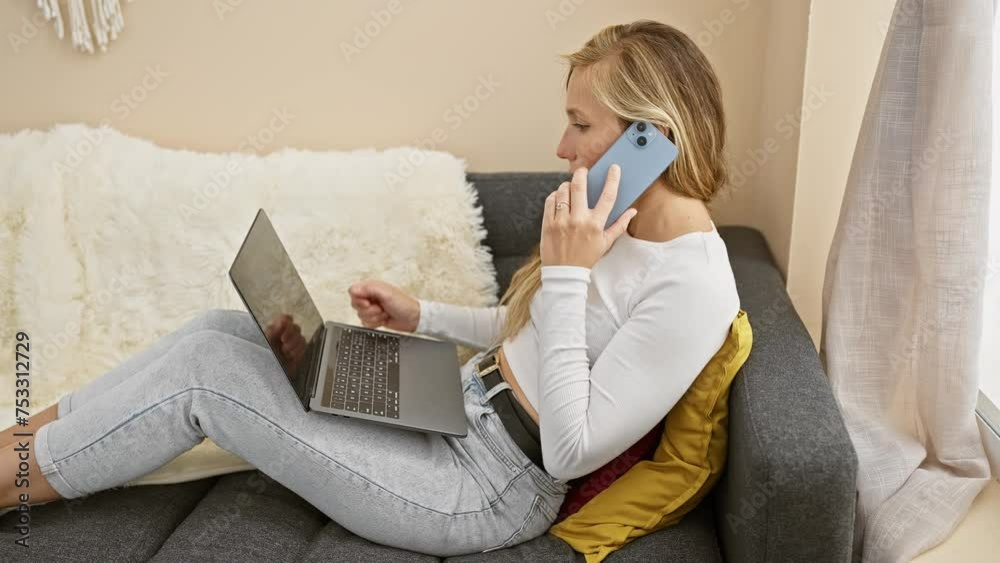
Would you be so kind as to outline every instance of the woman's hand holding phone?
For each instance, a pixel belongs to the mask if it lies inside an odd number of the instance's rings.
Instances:
[[[617,197],[622,168],[615,163],[609,169],[602,193],[593,209],[588,208],[587,189],[587,168],[583,167],[576,169],[570,182],[564,182],[546,198],[543,216],[540,255],[542,265],[570,265],[591,268],[626,230],[629,223],[638,211],[631,207],[605,230],[605,225]]]
[[[604,185],[612,165],[616,164],[621,168],[618,180],[617,197],[604,226],[609,227],[625,213],[632,205],[663,173],[679,155],[678,148],[670,140],[666,129],[655,125],[650,122],[638,121],[632,123],[587,171],[588,195],[588,206],[593,207],[601,196],[600,186]]]

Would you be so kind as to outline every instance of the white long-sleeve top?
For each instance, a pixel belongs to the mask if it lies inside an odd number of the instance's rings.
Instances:
[[[538,413],[544,468],[555,478],[565,481],[590,473],[622,453],[664,418],[723,344],[740,305],[726,247],[713,222],[712,231],[688,233],[665,242],[646,241],[623,234],[592,268],[562,265],[541,266],[541,287],[530,304],[530,320],[515,336],[501,343],[510,368],[531,405]],[[420,313],[417,332],[484,351],[499,333],[507,316],[507,307],[470,307],[420,299]]]

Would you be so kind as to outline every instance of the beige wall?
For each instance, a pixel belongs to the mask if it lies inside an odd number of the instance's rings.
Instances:
[[[60,122],[99,123],[103,118],[126,133],[154,140],[162,146],[214,151],[248,148],[264,153],[288,146],[315,149],[379,148],[420,143],[465,157],[471,171],[566,170],[554,153],[565,122],[563,90],[565,67],[556,55],[573,51],[602,26],[647,17],[670,23],[690,34],[708,54],[723,84],[733,165],[750,164],[747,180],[720,197],[713,210],[720,224],[749,224],[765,230],[784,271],[789,249],[792,180],[797,140],[782,139],[782,152],[758,168],[748,152],[759,148],[779,116],[798,112],[807,2],[793,2],[795,9],[770,11],[770,0],[641,0],[622,2],[587,0],[532,0],[423,3],[381,0],[331,3],[318,0],[285,3],[187,0],[125,4],[126,30],[105,55],[77,54],[48,27],[34,31],[30,22],[38,10],[27,0],[0,3],[0,21],[8,38],[0,53],[0,67],[13,86],[0,90],[0,131],[47,127]],[[377,33],[349,58],[342,51],[366,25]],[[287,110],[289,124],[273,134],[267,129],[275,110]],[[232,11],[218,14],[214,6],[239,3]],[[378,25],[372,11],[390,16],[384,25]],[[471,109],[463,114],[452,107],[464,102]],[[480,86],[482,80],[494,82],[492,90]],[[25,39],[11,46],[11,34]],[[147,69],[164,74],[154,78]]]
[[[554,151],[564,123],[562,89],[565,70],[556,53],[572,51],[601,26],[649,17],[668,22],[694,35],[705,30],[728,7],[735,13],[734,21],[703,42],[729,94],[726,100],[737,150],[756,142],[766,3],[760,0],[715,0],[699,2],[651,0],[621,2],[533,0],[419,3],[406,0],[263,2],[244,1],[220,17],[213,6],[235,1],[173,0],[169,2],[143,1],[125,5],[126,31],[104,56],[77,55],[48,28],[14,51],[9,44],[0,49],[0,66],[15,88],[4,88],[0,127],[6,131],[78,120],[96,124],[103,117],[125,132],[150,138],[165,146],[217,151],[232,149],[267,123],[274,108],[285,108],[296,117],[263,152],[287,146],[320,149],[381,148],[431,138],[435,128],[447,133],[437,147],[467,157],[472,170],[565,170]],[[38,12],[32,1],[0,3],[0,18],[5,32],[19,33],[22,19]],[[141,85],[149,66],[166,74],[136,107],[125,114],[121,97]],[[342,50],[366,24],[379,32],[348,61]],[[478,89],[477,107],[463,116],[449,109],[476,94],[480,81],[492,78],[495,90]],[[371,11],[383,11],[391,17],[386,25],[377,26]],[[561,21],[551,22],[548,13],[558,11],[571,12]],[[394,16],[388,12],[390,5],[400,6]]]
[[[774,0],[767,3],[767,15],[760,28],[764,35],[760,56],[764,62],[760,72],[760,96],[755,114],[756,122],[746,143],[742,143],[732,162],[733,188],[714,210],[719,223],[752,225],[762,231],[783,274],[787,272],[789,255],[793,206],[795,198],[795,174],[798,158],[801,121],[800,111],[803,101],[803,79],[810,3],[806,0]],[[729,91],[726,95],[733,96],[741,93]]]
[[[891,0],[813,0],[805,72],[805,89],[824,88],[832,93],[824,103],[817,102],[802,126],[795,195],[788,278],[788,290],[818,349],[821,335],[822,309],[822,293],[826,264],[862,119],[894,4]]]
[[[531,0],[418,3],[405,0],[372,0],[336,3],[313,0],[288,3],[186,0],[133,2],[125,5],[126,30],[104,55],[74,53],[68,41],[59,41],[48,24],[36,29],[38,10],[31,1],[0,2],[0,28],[6,37],[0,55],[5,87],[0,89],[0,133],[69,122],[108,123],[121,130],[168,147],[207,151],[252,150],[263,154],[285,147],[344,150],[421,144],[466,158],[470,171],[565,170],[567,166],[553,154],[565,123],[563,89],[565,69],[557,54],[573,51],[602,26],[647,17],[670,23],[687,32],[706,51],[722,82],[734,183],[712,206],[718,224],[747,224],[762,230],[788,283],[796,305],[817,340],[823,268],[862,112],[883,38],[878,19],[888,19],[890,0],[794,0],[638,0],[619,2],[588,0]],[[357,33],[366,27],[374,32],[365,45]],[[342,49],[351,43],[360,46],[349,56]],[[233,10],[219,13],[216,7],[229,4]]]

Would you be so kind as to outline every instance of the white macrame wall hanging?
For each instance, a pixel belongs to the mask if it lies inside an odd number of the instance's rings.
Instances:
[[[85,6],[85,0],[65,0],[68,14],[68,20],[74,48],[78,50],[93,54],[95,41],[101,51],[105,52],[110,41],[116,40],[124,25],[124,21],[119,0],[89,0],[92,25],[88,25],[88,16]],[[65,38],[62,13],[60,7],[59,0],[36,0],[37,5],[43,12],[46,21],[53,20],[57,35],[61,39]]]

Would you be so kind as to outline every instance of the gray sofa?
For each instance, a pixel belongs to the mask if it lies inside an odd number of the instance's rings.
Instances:
[[[783,280],[759,231],[744,227],[719,227],[729,251],[743,308],[748,311],[754,334],[753,351],[734,381],[730,397],[730,444],[727,470],[711,495],[677,525],[636,540],[605,560],[618,561],[844,562],[850,560],[855,504],[856,456],[815,349],[784,288]],[[30,552],[14,545],[14,513],[0,517],[0,560],[5,561],[387,561],[431,561],[437,558],[374,544],[347,531],[286,488],[257,471],[247,471],[181,484],[112,489],[81,499],[53,503],[33,508]],[[472,173],[468,177],[478,190],[501,290],[538,239],[544,196],[569,176],[561,173]],[[502,551],[451,558],[447,561],[584,561],[561,539],[546,535]]]

